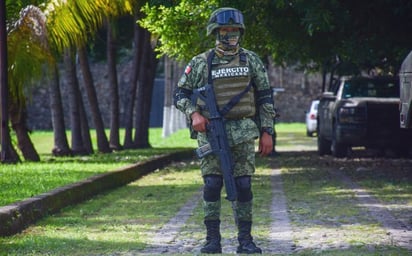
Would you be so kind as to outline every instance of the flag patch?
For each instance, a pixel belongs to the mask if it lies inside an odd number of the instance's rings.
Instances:
[[[189,74],[190,73],[192,69],[191,66],[188,65],[185,70],[185,74]]]

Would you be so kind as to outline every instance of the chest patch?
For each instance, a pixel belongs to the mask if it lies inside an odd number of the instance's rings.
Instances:
[[[241,66],[243,67],[225,67],[219,68],[212,70],[212,78],[214,79],[218,78],[222,78],[239,77],[248,76],[249,72],[249,67],[245,66]]]

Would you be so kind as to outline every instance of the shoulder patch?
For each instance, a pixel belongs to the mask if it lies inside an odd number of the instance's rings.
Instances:
[[[188,75],[191,71],[192,69],[190,65],[186,66],[185,70],[185,74]]]

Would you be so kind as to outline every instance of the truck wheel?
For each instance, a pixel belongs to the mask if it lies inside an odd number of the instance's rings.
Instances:
[[[337,142],[334,135],[332,140],[331,151],[333,156],[339,158],[343,158],[347,156],[348,155],[348,151],[349,147],[345,144]]]
[[[321,134],[318,134],[317,140],[318,148],[318,153],[320,156],[324,155],[331,154],[331,142],[323,137]]]

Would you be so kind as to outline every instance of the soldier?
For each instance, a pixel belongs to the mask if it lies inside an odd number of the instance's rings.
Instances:
[[[225,116],[225,126],[229,144],[234,162],[234,175],[237,193],[237,198],[233,205],[235,218],[238,229],[238,242],[237,253],[262,253],[261,249],[255,245],[251,234],[252,220],[252,207],[253,197],[251,183],[251,177],[255,171],[255,139],[259,138],[259,144],[258,149],[261,156],[266,156],[272,152],[273,121],[275,116],[272,93],[265,68],[260,58],[253,52],[240,47],[240,43],[245,29],[242,12],[233,8],[219,8],[212,13],[207,26],[207,35],[216,37],[216,47],[196,56],[190,61],[178,83],[175,94],[175,106],[185,114],[191,122],[191,128],[195,133],[193,138],[197,138],[199,146],[207,144],[206,132],[208,121],[208,112],[203,109],[202,102],[192,103],[191,97],[194,90],[208,84],[208,55],[213,53],[211,61],[213,85],[219,110],[221,109],[234,97],[242,95],[240,99]],[[204,223],[207,231],[206,243],[201,249],[201,253],[221,253],[220,215],[221,205],[221,192],[223,185],[222,174],[217,156],[210,154],[200,160],[200,166],[204,184],[203,192],[204,208]],[[257,123],[255,116],[259,119]]]

